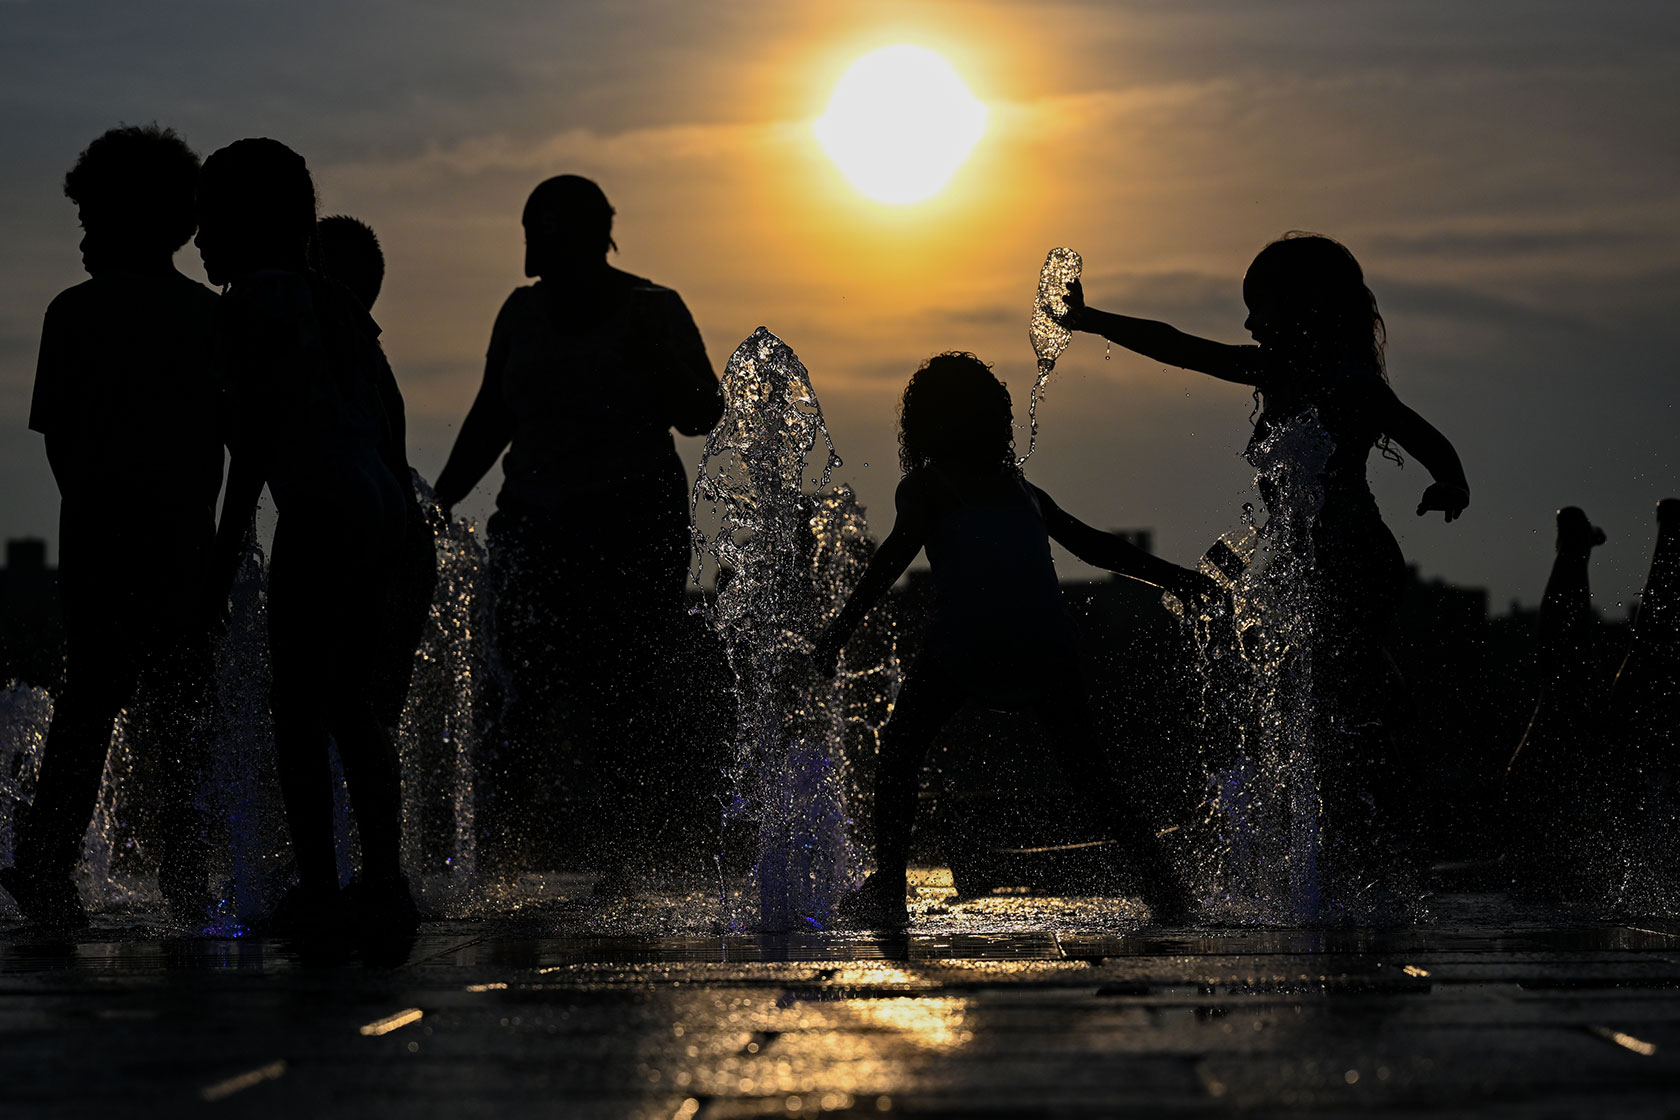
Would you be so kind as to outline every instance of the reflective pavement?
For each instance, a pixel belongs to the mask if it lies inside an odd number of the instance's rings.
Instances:
[[[538,905],[480,920],[427,922],[403,965],[305,964],[288,945],[260,939],[169,938],[143,922],[106,917],[76,945],[38,943],[13,925],[0,930],[0,1115],[500,1116],[518,1112],[578,1117],[971,1116],[1172,1115],[1231,1111],[1595,1113],[1667,1115],[1680,1104],[1680,927],[1583,924],[1483,893],[1437,896],[1428,923],[1390,930],[1146,930],[1122,901],[1017,897],[958,904],[927,879],[909,935],[645,936],[661,905],[654,895],[605,905],[563,888]]]

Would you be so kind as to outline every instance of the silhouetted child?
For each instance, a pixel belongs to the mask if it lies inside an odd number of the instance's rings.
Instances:
[[[57,699],[33,804],[16,818],[16,861],[0,878],[28,919],[65,930],[87,923],[71,875],[91,818],[117,712],[138,699],[133,729],[141,768],[154,770],[166,787],[150,800],[159,835],[160,885],[173,912],[184,922],[201,918],[207,901],[205,820],[195,801],[205,755],[203,718],[211,672],[203,599],[223,462],[209,352],[216,295],[175,270],[171,257],[193,234],[198,158],[173,131],[154,126],[113,128],[88,145],[65,180],[65,193],[78,206],[83,263],[92,278],[60,294],[49,307],[44,324],[29,427],[45,435],[48,458],[61,494],[60,584],[67,643],[66,686]]]
[[[1112,774],[1097,745],[1075,648],[1075,630],[1063,604],[1048,542],[1053,538],[1087,563],[1171,590],[1188,602],[1213,590],[1212,582],[1078,521],[1024,479],[1014,457],[1011,401],[1006,387],[972,354],[946,352],[927,361],[904,390],[900,424],[900,465],[905,473],[896,493],[897,519],[856,590],[818,641],[813,656],[820,671],[831,676],[849,635],[925,546],[936,589],[934,616],[881,737],[875,793],[876,872],[839,907],[842,919],[871,926],[904,925],[906,874],[920,766],[936,733],[968,703],[1029,708],[1043,723],[1070,784],[1090,797],[1113,835],[1144,861],[1139,870],[1146,900],[1160,922],[1181,919],[1187,912],[1186,896],[1167,866],[1138,792]]]
[[[434,531],[416,506],[406,528],[401,578],[394,581],[395,609],[374,671],[373,698],[378,716],[388,729],[398,728],[414,673],[415,657],[430,613],[437,572]],[[317,224],[319,269],[326,278],[343,286],[370,315],[382,287],[386,263],[377,237],[370,225],[347,215],[323,217]],[[410,481],[417,484],[417,474]]]
[[[319,220],[317,228],[318,248],[321,270],[324,275],[346,287],[364,309],[370,312],[380,293],[385,272],[384,256],[376,234],[370,226],[356,218],[345,215],[332,215]]]
[[[1393,442],[1413,454],[1434,477],[1417,506],[1418,515],[1438,509],[1452,522],[1469,504],[1468,483],[1455,449],[1439,431],[1400,401],[1386,380],[1384,322],[1356,260],[1344,246],[1322,235],[1293,233],[1267,246],[1253,261],[1242,283],[1249,314],[1244,325],[1258,345],[1226,345],[1180,332],[1166,324],[1086,308],[1078,281],[1070,286],[1065,327],[1097,334],[1152,359],[1253,387],[1263,407],[1256,418],[1251,453],[1280,425],[1313,410],[1334,446],[1322,472],[1323,502],[1311,526],[1320,632],[1329,649],[1349,657],[1376,647],[1391,628],[1405,576],[1404,557],[1381,517],[1366,478],[1366,463],[1373,445],[1398,461]],[[1277,495],[1263,482],[1262,497],[1271,504]]]
[[[267,605],[273,670],[273,709],[278,769],[300,879],[273,916],[276,929],[303,934],[337,928],[353,917],[364,932],[402,934],[412,930],[416,911],[399,863],[401,819],[400,777],[395,749],[372,705],[373,672],[393,608],[390,588],[414,502],[405,450],[402,398],[377,341],[378,328],[341,286],[324,281],[307,263],[316,225],[314,184],[302,158],[277,141],[251,138],[221,149],[206,160],[200,184],[198,244],[211,282],[230,285],[218,310],[232,412],[228,487],[216,544],[216,594],[225,602],[261,490],[266,482],[277,509]],[[362,842],[362,875],[355,908],[341,906],[334,851],[329,736],[338,745]]]
[[[1357,261],[1343,245],[1319,234],[1292,233],[1262,249],[1245,274],[1242,293],[1249,312],[1245,325],[1257,345],[1227,345],[1183,333],[1166,324],[1086,308],[1079,283],[1070,285],[1065,326],[1101,336],[1152,359],[1254,387],[1259,408],[1248,457],[1260,466],[1271,435],[1312,415],[1332,446],[1321,469],[1303,483],[1322,489],[1316,512],[1296,536],[1287,531],[1296,519],[1276,517],[1282,495],[1274,478],[1262,472],[1260,494],[1285,530],[1263,529],[1267,547],[1296,564],[1297,592],[1312,616],[1311,695],[1317,737],[1342,741],[1318,755],[1327,817],[1344,839],[1351,821],[1368,821],[1373,796],[1396,788],[1405,775],[1394,772],[1386,718],[1396,709],[1389,690],[1397,675],[1384,647],[1394,627],[1405,578],[1404,558],[1370,491],[1365,470],[1373,446],[1398,462],[1397,444],[1420,460],[1433,477],[1417,505],[1418,516],[1435,509],[1454,521],[1470,503],[1468,484],[1457,453],[1445,436],[1399,399],[1386,381],[1385,324]]]

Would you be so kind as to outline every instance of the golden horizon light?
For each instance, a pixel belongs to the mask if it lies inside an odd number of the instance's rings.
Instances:
[[[819,143],[849,182],[864,196],[892,206],[926,201],[944,188],[985,133],[989,115],[987,107],[974,96],[949,62],[931,49],[898,43],[857,58],[839,79],[825,112],[813,125]]]

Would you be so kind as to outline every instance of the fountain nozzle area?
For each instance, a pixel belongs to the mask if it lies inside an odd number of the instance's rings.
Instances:
[[[726,413],[706,441],[693,490],[694,581],[707,597],[702,611],[719,635],[735,678],[736,719],[725,821],[751,822],[757,829],[758,930],[779,931],[827,928],[836,898],[861,878],[861,860],[850,836],[854,808],[865,794],[851,759],[872,742],[898,679],[889,643],[859,643],[859,648],[886,648],[885,667],[851,664],[833,681],[819,680],[809,665],[810,639],[826,624],[861,577],[873,548],[862,509],[849,486],[829,484],[841,462],[827,430],[809,373],[787,344],[761,326],[732,354],[722,378]]]

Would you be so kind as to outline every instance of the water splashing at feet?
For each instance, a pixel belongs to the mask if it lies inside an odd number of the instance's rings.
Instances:
[[[727,411],[706,442],[693,493],[696,585],[710,562],[717,584],[703,611],[719,635],[735,679],[737,718],[724,820],[757,826],[758,929],[776,931],[826,928],[838,894],[856,884],[862,867],[849,833],[854,790],[847,755],[878,728],[897,676],[890,647],[877,666],[850,665],[834,682],[819,679],[808,662],[810,636],[817,633],[861,575],[871,549],[863,513],[849,487],[828,485],[840,464],[807,371],[789,346],[762,327],[736,349],[721,379]]]
[[[1249,530],[1225,535],[1202,559],[1202,570],[1228,588],[1231,596],[1222,604],[1206,604],[1192,621],[1203,680],[1203,736],[1208,779],[1201,889],[1216,919],[1287,924],[1356,916],[1341,877],[1327,874],[1322,772],[1330,751],[1350,749],[1348,744],[1324,742],[1331,720],[1315,672],[1324,642],[1312,527],[1324,503],[1323,473],[1335,445],[1313,409],[1291,420],[1274,424],[1246,453],[1267,502],[1267,521],[1254,529],[1251,507],[1244,507]],[[1166,604],[1183,618],[1185,606],[1169,596]]]
[[[448,519],[437,504],[431,486],[416,472],[412,478],[426,519],[433,530],[437,565],[433,599],[416,653],[412,681],[396,732],[403,780],[403,863],[405,872],[424,909],[457,915],[476,903],[478,890],[474,770],[480,730],[475,711],[477,692],[489,665],[486,638],[491,628],[487,601],[488,553],[474,525],[465,519]]]
[[[1061,247],[1050,250],[1042,267],[1029,326],[1029,335],[1037,361],[1037,371],[1029,402],[1029,447],[1019,461],[1024,464],[1035,450],[1038,427],[1037,409],[1057,360],[1071,340],[1071,333],[1056,320],[1068,312],[1066,298],[1068,285],[1080,278],[1082,266],[1081,256],[1071,248]]]
[[[14,680],[0,690],[0,866],[13,866],[17,811],[32,800],[53,707],[52,697],[47,690]],[[0,916],[17,917],[17,912],[9,896],[0,891]]]
[[[292,869],[289,844],[278,792],[272,724],[269,711],[271,676],[267,635],[266,568],[264,553],[252,532],[230,593],[228,628],[214,642],[216,677],[216,729],[205,796],[213,817],[227,828],[224,890],[211,928],[221,934],[237,935],[276,901],[290,880]]]

